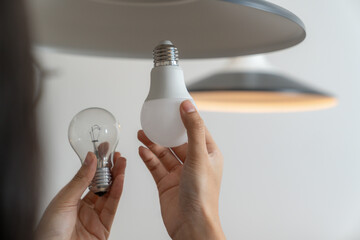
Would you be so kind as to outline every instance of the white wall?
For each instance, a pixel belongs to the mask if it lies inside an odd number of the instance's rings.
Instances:
[[[306,23],[308,36],[305,42],[293,48],[268,55],[271,62],[298,79],[335,94],[339,99],[340,105],[334,109],[316,112],[280,114],[236,114],[202,113],[204,119],[226,157],[221,197],[221,218],[228,239],[265,240],[335,240],[339,239],[352,240],[360,238],[360,111],[360,46],[360,4],[358,0],[330,1],[323,0],[311,1],[295,1],[275,0],[274,2],[296,13]],[[46,81],[43,98],[40,105],[42,142],[46,164],[43,176],[44,191],[41,209],[43,210],[58,190],[70,180],[80,166],[80,162],[68,143],[67,128],[72,117],[81,109],[92,106],[99,106],[108,109],[119,119],[122,129],[118,149],[128,160],[124,190],[110,239],[168,239],[160,214],[157,193],[152,178],[138,156],[136,133],[140,127],[139,113],[149,87],[149,75],[152,65],[151,60],[138,60],[95,58],[40,52],[39,56],[46,67],[54,71],[54,75]],[[226,59],[199,61],[181,61],[188,82],[223,67]]]

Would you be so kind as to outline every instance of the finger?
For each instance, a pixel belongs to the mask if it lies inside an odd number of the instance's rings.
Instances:
[[[82,200],[91,207],[94,207],[99,197],[99,196],[90,191],[89,191]]]
[[[205,132],[206,144],[207,150],[209,154],[214,152],[218,150],[218,148],[209,131],[206,126],[205,128]]]
[[[110,231],[117,208],[122,192],[123,189],[124,175],[118,175],[115,179],[112,186],[109,194],[104,205],[102,210],[100,214],[100,217],[101,221],[107,230]]]
[[[126,158],[120,156],[120,153],[119,155],[115,155],[114,160],[114,166],[111,171],[113,179],[114,179],[119,175],[123,175],[125,174],[126,162]]]
[[[185,101],[180,104],[180,109],[182,120],[187,131],[188,139],[188,154],[192,155],[191,159],[195,160],[198,159],[202,159],[202,155],[207,153],[205,135],[205,126],[203,121],[199,114],[196,110],[195,106],[188,100]]]
[[[152,152],[148,149],[142,146],[140,146],[139,149],[139,154],[142,159],[152,175],[157,185],[163,177],[164,178],[168,173],[168,172],[161,162],[160,161],[154,154],[153,152]]]
[[[95,213],[96,211],[99,215],[103,209],[103,208],[108,197],[109,193],[106,193],[106,194],[100,197],[99,197],[94,206]]]
[[[121,157],[121,153],[119,152],[115,152],[113,155],[113,163],[115,167],[116,162],[119,157]]]
[[[97,164],[97,160],[95,154],[91,152],[89,152],[86,157],[85,161],[80,169],[74,177],[63,189],[60,194],[60,198],[64,201],[78,201],[81,197],[83,193],[90,184],[95,174]]]
[[[184,163],[186,159],[187,149],[188,144],[186,142],[185,144],[181,145],[180,146],[171,148],[172,150],[181,161],[182,162]]]
[[[138,139],[154,153],[168,171],[170,172],[174,170],[179,166],[181,166],[181,164],[168,148],[159,145],[154,143],[149,139],[147,137],[144,132],[145,131],[140,130],[139,132],[138,130]]]

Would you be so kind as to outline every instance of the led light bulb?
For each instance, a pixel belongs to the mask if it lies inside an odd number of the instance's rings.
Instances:
[[[191,97],[187,90],[182,69],[178,66],[178,49],[169,41],[163,41],[157,46],[155,48],[153,52],[154,58],[154,67],[151,72],[151,81],[149,93],[145,101],[141,111],[141,124],[145,133],[150,140],[165,147],[173,147],[181,145],[187,141],[187,135],[180,114],[180,103],[188,99],[192,101]]]
[[[104,195],[110,188],[112,181],[110,169],[112,165],[111,156],[117,145],[119,138],[119,125],[113,115],[105,109],[99,108],[89,108],[81,111],[75,115],[69,125],[68,134],[69,141],[72,147],[79,157],[82,164],[86,157],[88,152],[93,152],[97,159],[97,169],[94,177],[89,187],[89,190],[100,196]]]

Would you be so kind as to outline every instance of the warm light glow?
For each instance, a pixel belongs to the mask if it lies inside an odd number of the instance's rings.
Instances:
[[[310,111],[324,109],[332,107],[337,104],[336,98],[328,96],[312,94],[281,92],[250,91],[249,91],[212,91],[207,92],[190,92],[199,110],[205,111],[228,112],[242,112],[247,113],[251,112],[255,113],[272,112],[285,112]]]

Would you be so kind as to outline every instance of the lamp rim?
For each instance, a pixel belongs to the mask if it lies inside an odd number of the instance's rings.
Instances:
[[[279,73],[243,71],[241,72],[222,72],[211,75],[188,85],[189,92],[205,92],[228,91],[251,91],[255,92],[259,91],[266,92],[299,93],[303,93],[319,95],[333,97],[333,95],[315,88],[291,79],[291,78]]]
[[[254,8],[281,16],[286,18],[301,26],[305,31],[306,29],[305,25],[303,22],[300,18],[293,13],[286,9],[270,2],[265,1],[261,0],[219,0],[222,1],[237,4],[239,4],[253,8]]]

